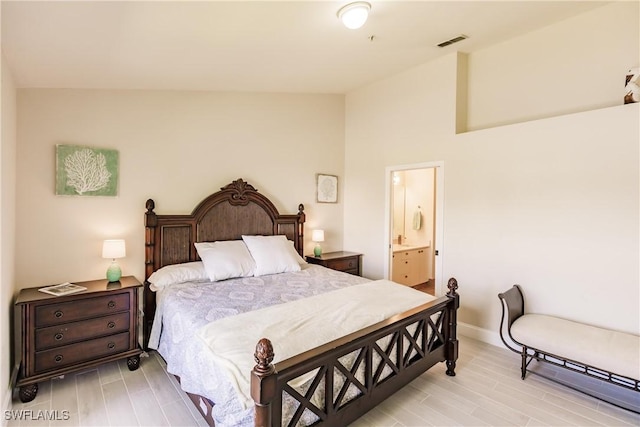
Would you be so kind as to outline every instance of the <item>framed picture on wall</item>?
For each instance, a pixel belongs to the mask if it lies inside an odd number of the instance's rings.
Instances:
[[[59,195],[80,196],[116,196],[118,188],[119,157],[117,150],[75,145],[56,145],[56,183],[55,194]]]
[[[320,174],[316,174],[316,199],[318,203],[337,203],[338,199],[338,177],[334,175]]]

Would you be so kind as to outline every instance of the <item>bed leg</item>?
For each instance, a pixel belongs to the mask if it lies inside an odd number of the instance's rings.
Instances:
[[[455,376],[456,374],[455,372],[456,362],[451,360],[447,360],[446,363],[447,368],[446,373],[446,375],[451,376]]]
[[[272,422],[271,403],[275,395],[275,369],[272,363],[274,356],[272,343],[267,338],[263,338],[257,343],[254,358],[257,364],[254,367],[251,374],[251,395],[255,405],[255,427],[272,427]]]

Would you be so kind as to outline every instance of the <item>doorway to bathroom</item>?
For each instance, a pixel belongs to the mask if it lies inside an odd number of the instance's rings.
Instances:
[[[425,163],[387,167],[386,172],[386,205],[387,226],[385,247],[388,261],[385,266],[385,278],[438,296],[442,294],[442,255],[444,165],[442,161]]]

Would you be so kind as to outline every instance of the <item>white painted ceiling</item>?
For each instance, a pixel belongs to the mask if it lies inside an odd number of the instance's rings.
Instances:
[[[370,1],[372,8],[368,22],[359,30],[347,30],[336,17],[337,10],[349,1],[65,1],[3,1],[1,5],[2,33],[2,49],[18,87],[51,88],[155,89],[326,93],[343,93],[457,50],[471,52],[601,6],[605,2],[575,1]],[[468,35],[469,39],[445,48],[439,48],[435,45],[460,34]]]

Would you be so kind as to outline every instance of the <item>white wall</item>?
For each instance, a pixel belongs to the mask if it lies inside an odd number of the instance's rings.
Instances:
[[[638,53],[640,1],[624,1],[597,8],[559,23],[469,55],[468,116],[467,129],[472,130],[612,106],[621,105],[624,95],[625,76],[628,69],[638,65]]]
[[[459,279],[462,302],[460,321],[486,332],[497,332],[500,310],[497,293],[519,282],[525,289],[529,309],[625,331],[640,333],[638,313],[639,289],[639,141],[640,113],[638,104],[606,108],[455,135],[456,54],[425,64],[346,95],[345,200],[345,249],[364,252],[364,275],[374,278],[382,278],[384,262],[385,167],[442,160],[445,165],[443,260],[444,280],[453,275]],[[577,17],[486,50],[481,55],[492,58],[491,65],[497,73],[516,48],[541,50],[549,44],[550,34],[561,36],[599,19],[599,33],[606,29],[620,35],[614,11],[621,5],[615,4],[597,9],[595,17]],[[611,46],[593,44],[587,57],[568,48],[562,61],[543,62],[534,65],[563,74],[567,65],[571,70],[578,67],[589,75],[582,78],[622,81],[623,72],[593,68],[591,64],[611,55]],[[563,95],[551,93],[535,114],[554,116]],[[633,48],[616,54],[617,61],[638,64],[639,41],[636,37]],[[585,106],[610,102],[596,92]],[[529,99],[522,97],[510,108],[526,111]],[[469,56],[469,74],[473,74],[474,55]],[[621,89],[616,86],[614,96],[622,102]],[[631,25],[638,31],[638,14]],[[477,76],[470,75],[469,80],[481,84]],[[559,36],[553,43],[562,44],[564,39]]]
[[[16,275],[18,288],[38,286],[55,282],[87,280],[104,277],[109,261],[100,258],[102,239],[123,237],[127,244],[127,257],[120,261],[124,273],[144,278],[144,208],[147,197],[156,200],[156,213],[190,213],[199,201],[233,180],[242,177],[271,199],[281,213],[297,213],[298,203],[304,203],[307,215],[306,233],[315,228],[326,229],[325,251],[341,249],[343,215],[342,200],[344,133],[344,96],[338,95],[243,94],[237,93],[20,89],[18,93],[17,228]],[[55,144],[82,144],[119,150],[120,162],[119,196],[113,198],[54,196]],[[319,172],[339,175],[339,204],[316,204],[315,199],[315,175]],[[312,252],[312,243],[308,240],[307,254]]]
[[[499,311],[496,294],[516,283],[523,285],[530,310],[558,315],[575,320],[626,331],[639,332],[638,303],[640,299],[638,201],[640,175],[638,171],[640,112],[637,105],[629,105],[548,119],[468,134],[456,139],[457,150],[452,150],[446,159],[447,173],[445,180],[445,275],[458,276],[467,302],[463,321],[495,331]]]
[[[344,207],[345,211],[344,250],[363,252],[363,272],[366,277],[383,278],[386,250],[384,246],[385,234],[385,167],[412,164],[441,159],[440,153],[445,146],[442,142],[455,128],[455,100],[448,96],[455,92],[457,54],[453,54],[435,61],[427,63],[349,94],[346,99],[345,148],[345,188]]]
[[[13,301],[15,277],[14,258],[16,216],[15,217],[16,174],[16,91],[12,77],[3,54],[0,54],[1,66],[0,75],[1,79],[0,142],[0,233],[2,237],[0,247],[0,311],[3,317],[0,321],[0,402],[3,410],[7,408],[11,397],[10,376],[12,367],[11,362],[11,330],[13,311]]]

